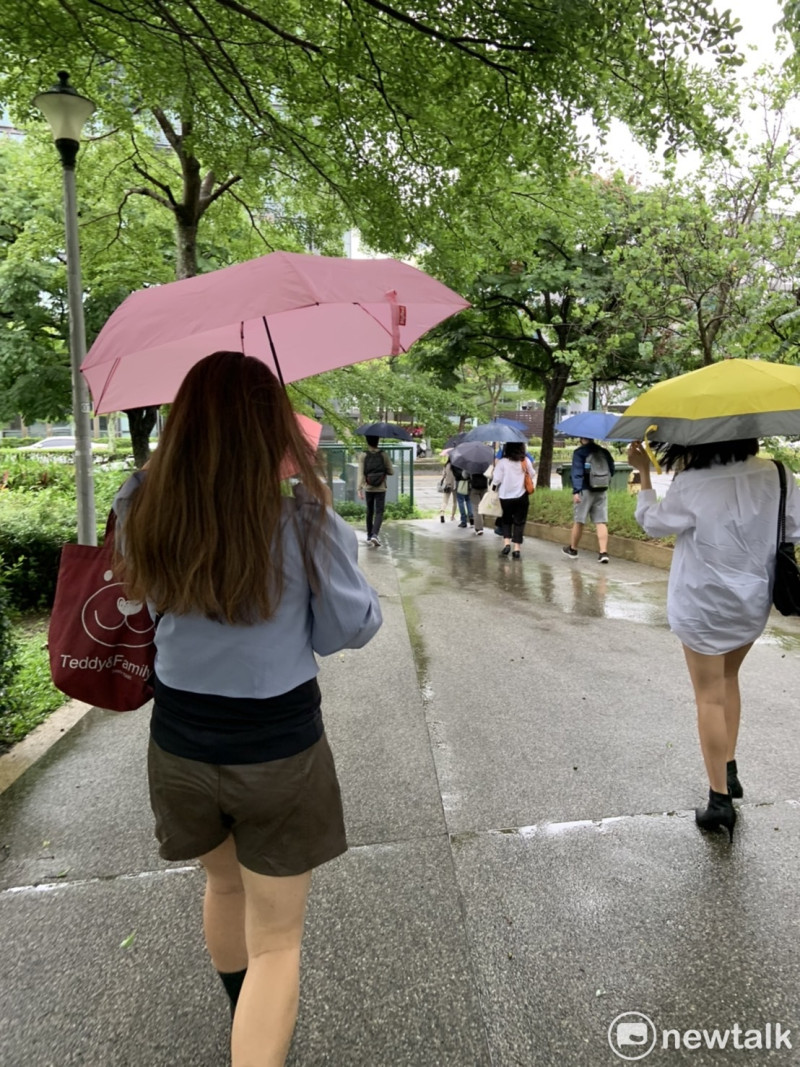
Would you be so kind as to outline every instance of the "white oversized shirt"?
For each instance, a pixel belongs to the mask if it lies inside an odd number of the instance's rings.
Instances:
[[[526,493],[524,482],[524,472],[526,468],[532,479],[535,474],[533,465],[527,457],[521,462],[504,457],[496,462],[493,475],[491,480],[491,484],[498,487],[498,494],[501,499],[517,499]]]
[[[667,613],[670,629],[694,652],[716,656],[754,641],[764,631],[771,605],[777,538],[777,525],[780,491],[778,470],[771,461],[752,456],[744,461],[678,473],[662,501],[658,501],[654,490],[642,490],[637,496],[636,519],[647,533],[655,537],[677,535],[668,586]],[[787,470],[786,537],[790,542],[800,539],[800,495],[792,473]]]

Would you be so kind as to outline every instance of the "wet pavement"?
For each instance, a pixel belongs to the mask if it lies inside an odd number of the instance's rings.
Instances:
[[[797,950],[800,811],[796,682],[800,621],[775,618],[744,664],[739,768],[745,791],[733,845],[695,829],[692,809],[706,794],[690,686],[678,643],[663,620],[667,573],[620,560],[601,567],[592,552],[568,562],[555,544],[526,539],[522,562],[498,557],[499,539],[432,519],[384,526],[382,549],[359,548],[364,568],[381,595],[386,624],[368,648],[327,658],[320,675],[327,726],[342,782],[351,851],[316,872],[305,941],[301,1012],[289,1067],[600,1067],[635,1059],[658,1064],[800,1064],[800,963]],[[207,1067],[226,1064],[226,1001],[204,954],[200,929],[201,874],[193,864],[164,864],[155,851],[144,776],[147,713],[116,715],[94,710],[0,798],[0,1042],[2,1066]]]

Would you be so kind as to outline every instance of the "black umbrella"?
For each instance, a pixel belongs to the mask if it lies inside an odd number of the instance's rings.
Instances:
[[[477,426],[466,434],[464,441],[493,442],[520,442],[525,443],[527,439],[527,434],[505,423],[494,421],[489,423]]]
[[[493,449],[489,445],[477,442],[463,442],[454,449],[450,456],[450,460],[452,465],[470,473],[482,473],[493,460]]]
[[[404,441],[413,441],[411,434],[404,427],[386,422],[375,422],[375,423],[363,425],[357,428],[355,432],[360,435],[369,436],[373,436],[381,438],[392,438]]]

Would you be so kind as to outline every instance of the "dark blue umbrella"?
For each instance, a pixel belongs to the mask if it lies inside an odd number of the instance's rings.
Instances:
[[[477,426],[465,434],[464,441],[497,442],[527,442],[527,436],[524,432],[498,420]]]
[[[462,442],[450,453],[450,461],[452,465],[470,473],[482,473],[493,460],[493,451],[490,445],[478,442]]]
[[[503,417],[497,417],[495,421],[507,425],[524,432],[527,432],[527,426],[525,423]]]
[[[453,448],[463,441],[466,436],[466,432],[460,432],[447,439],[443,447],[446,449],[451,449]]]
[[[621,438],[608,438],[612,428],[619,420],[621,415],[597,411],[586,411],[570,416],[555,426],[555,430],[568,436],[582,437],[601,440],[625,440]]]
[[[373,436],[381,438],[392,438],[404,441],[413,441],[411,434],[404,427],[386,422],[375,422],[375,423],[363,425],[357,428],[355,432],[360,435],[369,436]]]

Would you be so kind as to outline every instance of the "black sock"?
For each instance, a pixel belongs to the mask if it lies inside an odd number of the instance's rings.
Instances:
[[[243,982],[247,972],[246,968],[236,972],[217,972],[230,999],[231,1005],[231,1016],[232,1018],[236,1006]]]

